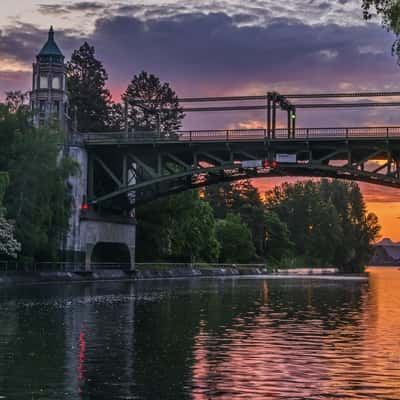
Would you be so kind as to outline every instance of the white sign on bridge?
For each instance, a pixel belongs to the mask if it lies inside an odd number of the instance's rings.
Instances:
[[[297,163],[297,155],[295,154],[277,153],[276,156],[276,161],[279,163]]]
[[[245,168],[261,168],[263,165],[263,161],[261,160],[245,160],[241,162],[242,167]]]

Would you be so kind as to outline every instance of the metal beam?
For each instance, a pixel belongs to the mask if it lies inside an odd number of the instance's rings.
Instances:
[[[290,94],[283,94],[284,97],[289,98],[306,99],[321,98],[349,98],[358,97],[362,98],[371,97],[396,97],[400,96],[400,92],[396,91],[388,92],[382,92],[348,92],[328,93]],[[267,95],[247,95],[243,96],[231,96],[209,97],[196,97],[180,98],[178,102],[182,103],[212,102],[242,101],[261,100],[267,99]]]
[[[315,109],[338,108],[351,108],[390,107],[400,107],[400,102],[364,102],[362,103],[296,103],[296,109]],[[225,106],[203,107],[197,107],[183,108],[183,112],[215,112],[238,111],[263,110],[268,110],[268,105],[255,105],[237,106]]]
[[[149,175],[153,178],[157,177],[158,175],[154,170],[154,169],[149,166],[141,160],[136,156],[132,154],[128,154],[129,157],[136,163],[146,171],[148,175]]]
[[[177,164],[185,168],[185,169],[189,169],[191,168],[190,165],[189,165],[177,157],[170,153],[166,153],[167,157],[169,158]]]
[[[135,191],[142,188],[155,184],[165,182],[170,180],[174,180],[188,176],[216,172],[223,170],[228,166],[226,164],[225,166],[211,167],[210,168],[194,169],[172,175],[166,175],[154,178],[154,179],[127,186],[119,189],[108,194],[102,196],[98,198],[92,199],[91,204],[97,204],[101,202],[124,194],[131,191]],[[231,169],[236,169],[240,166],[232,164],[230,165]]]
[[[323,157],[316,160],[313,161],[321,162],[328,160],[329,160],[336,155],[347,153],[347,148],[342,149],[336,150]]]
[[[123,186],[123,185],[122,181],[119,180],[113,172],[98,156],[94,155],[93,157],[95,161],[99,163],[100,165],[107,173],[112,179],[119,187]]]
[[[207,152],[200,152],[197,154],[202,154],[207,158],[210,160],[214,160],[213,161],[220,164],[221,165],[226,164],[226,161],[223,160],[218,157],[215,156]]]

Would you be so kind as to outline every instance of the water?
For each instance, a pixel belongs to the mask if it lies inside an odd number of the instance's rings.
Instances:
[[[82,285],[47,285],[11,288],[0,288],[0,399],[195,399],[400,399],[400,269],[371,269],[370,282],[337,280],[295,279],[213,279],[102,283]]]

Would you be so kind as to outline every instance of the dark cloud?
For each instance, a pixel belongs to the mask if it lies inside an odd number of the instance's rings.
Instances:
[[[29,24],[19,24],[15,27],[4,30],[0,30],[0,58],[11,58],[29,65],[34,61],[36,55],[47,40],[48,30],[40,29],[33,25]],[[55,34],[55,38],[63,52],[67,56],[71,50],[82,40],[75,32],[65,30],[63,31],[56,30]]]
[[[72,3],[68,5],[52,4],[39,4],[39,12],[45,15],[54,15],[67,14],[78,11],[81,12],[92,12],[104,9],[106,6],[104,3],[87,1],[82,2],[78,2]]]
[[[69,13],[65,6],[57,4],[40,4],[38,7],[39,12],[45,15],[57,15]]]
[[[390,54],[391,36],[375,25],[364,26],[308,25],[293,19],[276,18],[269,24],[262,26],[238,26],[238,22],[248,22],[253,16],[249,14],[241,14],[231,17],[224,13],[191,13],[179,14],[176,8],[167,6],[163,17],[144,20],[135,17],[121,16],[104,17],[97,19],[93,33],[85,39],[72,32],[56,32],[56,38],[67,57],[86,39],[95,45],[98,57],[104,62],[110,77],[109,83],[118,100],[118,94],[124,90],[134,74],[144,70],[157,74],[164,81],[169,81],[174,89],[182,96],[260,93],[275,89],[287,92],[335,91],[383,89],[388,90],[398,90],[398,68]],[[47,33],[27,24],[0,34],[0,57],[15,57],[20,61],[30,64],[46,38]],[[384,121],[396,123],[396,113],[377,111],[340,111],[343,118],[338,119],[337,112],[325,111],[317,113],[313,112],[302,112],[298,119],[299,125],[308,126],[326,125],[380,123]],[[203,117],[203,126],[212,127],[234,125],[244,121],[263,124],[264,116],[261,112],[223,115],[209,114]],[[200,126],[200,116],[190,114],[187,119],[187,127]],[[74,5],[90,5],[97,7],[101,2],[81,2]],[[141,9],[136,5],[132,5],[131,11]],[[128,6],[115,3],[114,7]]]

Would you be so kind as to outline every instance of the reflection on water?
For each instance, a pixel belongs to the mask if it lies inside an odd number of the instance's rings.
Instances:
[[[291,280],[253,279],[178,280],[80,285],[56,285],[0,289],[0,399],[276,399],[314,399],[329,398],[400,399],[400,271],[396,269],[376,269],[371,269],[370,282],[355,281],[302,279]]]

